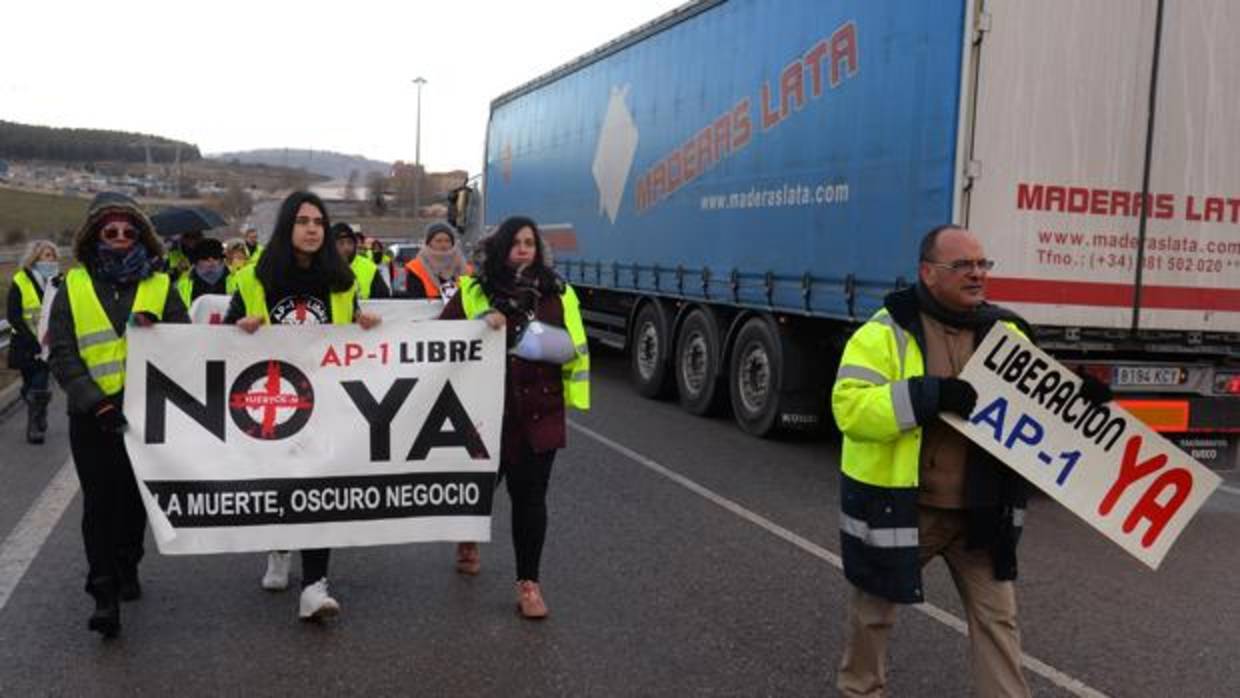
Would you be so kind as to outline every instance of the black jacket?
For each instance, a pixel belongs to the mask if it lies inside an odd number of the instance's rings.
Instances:
[[[53,300],[49,322],[50,353],[49,362],[52,373],[67,396],[69,413],[89,414],[106,396],[91,376],[79,353],[68,294],[63,288]],[[96,294],[115,331],[121,336],[125,334],[137,290],[137,284],[118,286],[92,275],[91,279]],[[170,285],[162,317],[162,322],[189,323],[188,313],[175,287]]]
[[[1030,486],[1023,478],[980,447],[970,444],[966,462],[965,493],[968,520],[967,547],[990,549],[996,580],[1011,580],[1017,577],[1016,549],[1021,531],[1020,520],[1014,520],[1014,512],[1025,510]],[[889,294],[883,303],[894,321],[913,336],[919,347],[927,347],[919,302],[915,286]],[[1014,322],[1032,342],[1034,330],[1023,318],[1002,307],[986,304],[985,309],[990,321],[974,328],[975,342],[980,344],[996,321]],[[920,421],[923,415],[938,415],[937,389],[920,391],[921,395],[934,395],[935,405],[913,405]],[[938,380],[926,376],[923,381]]]

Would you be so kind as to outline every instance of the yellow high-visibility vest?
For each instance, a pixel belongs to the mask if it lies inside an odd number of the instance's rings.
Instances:
[[[362,254],[356,254],[350,266],[356,276],[359,297],[364,300],[370,298],[373,281],[378,269],[374,262]]]
[[[42,302],[34,283],[25,269],[19,269],[12,278],[12,282],[19,289],[22,307],[22,318],[31,332],[37,336],[37,329]]]
[[[589,377],[589,350],[577,296],[571,286],[565,284],[565,290],[560,297],[563,309],[564,322],[575,349],[575,357],[562,365],[563,393],[566,405],[584,411],[588,410],[590,406]],[[492,307],[480,284],[471,276],[461,276],[459,288],[464,312],[469,319],[478,318]]]
[[[177,289],[187,309],[192,305],[192,287],[193,289],[192,270],[181,276],[177,283]],[[230,295],[236,292],[237,288],[236,279],[236,274],[229,272],[226,278],[225,292]]]
[[[91,278],[86,270],[79,267],[70,270],[64,280],[70,306],[79,353],[91,376],[106,395],[115,395],[123,390],[125,381],[125,362],[127,354],[127,338],[123,335],[117,335],[95,292]],[[155,273],[139,283],[130,313],[147,312],[161,319],[171,285],[168,274]]]
[[[235,274],[237,292],[241,294],[247,316],[257,316],[262,318],[264,323],[268,323],[268,308],[262,283],[255,275],[255,267],[249,265]],[[331,323],[338,325],[350,324],[354,320],[353,311],[357,287],[355,283],[349,290],[338,292],[330,292],[330,301]]]

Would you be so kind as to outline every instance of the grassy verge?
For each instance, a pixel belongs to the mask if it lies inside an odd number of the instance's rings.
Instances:
[[[89,203],[88,199],[52,194],[31,192],[4,188],[0,188],[0,236],[13,231],[23,231],[28,238],[55,238],[66,230],[73,231],[81,224],[85,217]]]

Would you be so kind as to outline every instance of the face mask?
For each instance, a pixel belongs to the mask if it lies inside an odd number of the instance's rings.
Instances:
[[[56,276],[59,272],[59,263],[56,261],[38,261],[33,264],[33,270],[45,279],[50,279]]]
[[[213,285],[219,281],[224,275],[226,268],[219,264],[213,264],[209,266],[200,264],[196,266],[196,274],[209,285]]]

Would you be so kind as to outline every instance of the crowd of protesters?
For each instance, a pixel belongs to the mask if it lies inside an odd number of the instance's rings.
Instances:
[[[14,332],[8,364],[22,372],[21,396],[28,405],[27,441],[35,445],[45,441],[51,375],[65,394],[71,451],[83,493],[82,532],[87,561],[86,590],[96,603],[87,627],[110,639],[121,631],[121,603],[142,598],[139,566],[144,554],[146,514],[123,438],[128,425],[124,409],[126,335],[160,323],[190,323],[190,310],[203,296],[229,297],[223,323],[261,339],[265,324],[356,324],[367,330],[381,323],[381,316],[362,310],[361,300],[400,298],[442,301],[442,319],[479,319],[506,335],[510,352],[505,371],[502,449],[496,486],[503,480],[512,499],[512,542],[516,558],[516,602],[521,617],[539,620],[549,613],[539,585],[539,564],[547,528],[546,495],[556,452],[565,445],[565,407],[589,408],[588,351],[575,293],[550,266],[534,220],[512,217],[480,244],[478,264],[467,263],[458,230],[445,221],[428,225],[420,252],[399,271],[379,240],[366,240],[349,223],[331,222],[326,204],[314,193],[298,191],[284,199],[269,239],[261,245],[256,227],[244,226],[239,237],[223,241],[197,233],[182,234],[169,249],[141,205],[126,196],[107,192],[96,196],[73,240],[73,263],[61,265],[57,248],[48,241],[32,242],[15,275],[8,300],[8,318]],[[341,611],[328,586],[329,549],[302,549],[298,617],[304,620],[328,619]],[[271,551],[261,587],[275,592],[289,587],[291,551]],[[481,562],[477,543],[460,543],[456,552],[456,570],[465,575],[479,574]],[[541,322],[554,343],[532,347],[520,341],[528,324]],[[392,271],[408,272],[406,288],[396,295],[388,283]]]

